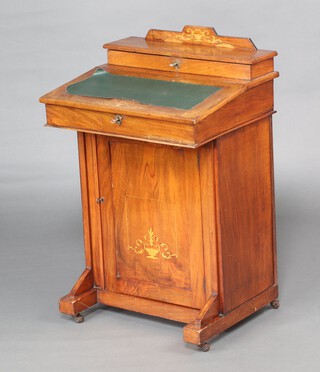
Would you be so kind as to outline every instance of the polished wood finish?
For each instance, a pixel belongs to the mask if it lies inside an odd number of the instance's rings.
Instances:
[[[273,110],[273,80],[277,75],[273,74],[269,76],[265,75],[263,79],[261,77],[244,84],[236,83],[223,83],[219,80],[215,80],[211,83],[224,87],[221,90],[190,110],[183,110],[163,108],[161,112],[156,106],[139,104],[126,101],[119,104],[120,100],[106,100],[108,104],[101,99],[96,99],[69,95],[65,99],[64,86],[41,98],[41,102],[47,103],[47,125],[100,134],[106,134],[122,138],[136,139],[151,142],[161,143],[196,148],[211,140],[248,123],[260,115],[271,114]],[[115,114],[120,112],[123,116],[123,122],[121,126],[112,123]],[[199,82],[199,79],[193,79],[196,75],[186,75],[178,81]],[[116,107],[109,109],[112,102]],[[97,105],[102,100],[103,106]],[[143,108],[144,114],[139,114]],[[143,76],[149,76],[146,72]],[[126,102],[127,107],[123,109]]]
[[[267,304],[269,304],[273,299],[278,297],[278,286],[272,286],[264,292],[245,302],[235,309],[224,315],[215,317],[214,320],[203,326],[199,325],[195,322],[191,322],[184,327],[184,341],[197,345],[200,345],[208,341],[239,322],[259,310]]]
[[[97,303],[97,291],[94,287],[94,281],[93,270],[89,268],[86,268],[79,278],[69,294],[61,298],[59,302],[59,308],[60,312],[70,315],[75,315],[87,309]]]
[[[255,64],[254,64],[251,69],[251,79],[255,79],[256,78],[264,75],[273,71],[274,69],[274,62],[273,58],[271,58]]]
[[[219,293],[219,285],[218,272],[219,274],[217,247],[216,243],[218,235],[216,219],[215,179],[214,169],[215,155],[215,146],[213,141],[199,148],[198,157],[199,176],[200,184],[201,202],[202,220],[203,242],[204,261],[205,279],[206,299],[210,298],[214,294]]]
[[[47,105],[47,125],[87,132],[113,135],[120,138],[138,139],[143,140],[147,137],[149,142],[168,143],[176,143],[190,147],[194,146],[194,129],[193,125],[173,123],[164,121],[141,118],[133,116],[123,116],[122,125],[118,126],[112,122],[115,115],[110,113],[105,113],[75,108],[51,105]],[[165,135],[170,131],[170,136]]]
[[[212,322],[219,314],[220,305],[219,302],[219,298],[217,294],[213,293],[209,298],[205,305],[202,308],[193,322],[193,324],[200,328],[202,328]]]
[[[97,293],[96,289],[92,289],[88,291],[81,294],[77,296],[70,295],[70,294],[63,297],[59,300],[59,309],[61,313],[64,313],[70,315],[75,315],[91,307],[97,303]]]
[[[92,267],[92,249],[91,244],[90,211],[89,199],[88,186],[88,177],[86,157],[85,135],[81,132],[77,132],[78,142],[79,167],[80,175],[81,190],[82,212],[83,227],[84,237],[85,259],[86,267],[90,270]]]
[[[149,315],[161,317],[166,319],[173,320],[184,323],[188,323],[193,321],[197,316],[200,310],[164,302],[157,301],[141,297],[128,295],[109,291],[101,291],[99,290],[97,294],[98,298],[98,302],[106,305],[120,308]]]
[[[203,262],[201,216],[197,153],[191,150],[113,140],[108,142],[107,137],[99,137],[98,151],[100,168],[99,173],[100,193],[103,197],[109,195],[109,184],[112,183],[112,189],[115,232],[104,238],[105,245],[104,250],[108,267],[107,289],[118,292],[196,308],[200,308],[204,300],[203,277]],[[164,261],[158,253],[155,261],[149,260],[146,253],[138,254],[132,249],[127,248],[135,245],[138,239],[149,241],[150,228],[159,239],[159,244],[164,243],[169,247]],[[101,206],[102,222],[106,228],[109,220],[109,208],[104,202]],[[106,151],[110,152],[109,156],[104,155]],[[111,229],[102,229],[108,233]]]
[[[104,48],[111,50],[130,51],[128,52],[151,54],[172,56],[190,58],[194,58],[200,60],[215,60],[223,62],[254,64],[273,57],[278,53],[274,51],[258,50],[250,39],[246,38],[228,37],[217,35],[214,29],[200,27],[186,26],[182,32],[177,32],[158,30],[150,30],[146,38],[134,37],[125,38],[114,42],[105,44]],[[186,36],[188,27],[190,30],[189,36],[194,29],[199,29],[190,37]]]
[[[255,80],[249,82],[241,80],[192,74],[183,74],[176,72],[169,72],[111,65],[106,64],[97,67],[93,69],[64,85],[41,97],[40,101],[46,104],[50,107],[54,107],[58,110],[63,107],[77,108],[95,112],[116,113],[120,112],[124,115],[132,116],[143,118],[174,122],[184,124],[189,124],[194,125],[214,111],[215,111],[251,87]],[[111,73],[138,77],[198,84],[209,85],[214,85],[223,88],[200,103],[189,110],[171,108],[142,104],[138,102],[129,100],[96,98],[73,95],[66,93],[66,86],[82,80],[90,76],[97,68],[101,68]],[[271,73],[264,76],[264,82],[273,80],[277,75],[277,73]],[[60,126],[58,122],[53,124]]]
[[[85,146],[87,170],[88,195],[90,208],[90,228],[91,244],[94,248],[92,251],[92,264],[94,268],[94,279],[95,287],[102,288],[105,286],[104,279],[104,272],[101,229],[101,212],[99,204],[96,201],[100,194],[99,187],[100,189],[99,180],[96,176],[98,167],[97,161],[96,142],[96,136],[94,135],[86,134],[85,139]]]
[[[108,52],[108,60],[109,64],[140,68],[161,70],[166,71],[175,71],[175,62],[179,64],[179,72],[184,73],[223,77],[230,78],[247,79],[251,79],[251,66],[244,64],[235,64],[220,62],[199,60],[193,59],[163,56],[117,51],[112,50]],[[258,69],[255,70],[257,76]]]
[[[210,27],[196,26],[186,25],[181,32],[161,30],[151,29],[147,34],[145,38],[146,40],[179,43],[195,45],[205,45],[212,46],[220,48],[226,48],[231,49],[236,48],[247,49],[255,51],[257,49],[251,39],[247,38],[234,37],[226,36],[222,36],[217,34],[214,28]]]
[[[99,67],[113,74],[218,86],[220,90],[189,110],[147,105],[127,100],[91,98],[67,94],[66,87],[70,84],[90,77],[96,68],[40,98],[46,105],[47,125],[76,130],[78,135],[85,255],[85,269],[68,295],[60,300],[60,311],[73,316],[76,322],[83,321],[80,312],[98,303],[186,323],[183,339],[208,351],[207,341],[271,302],[274,308],[279,307],[276,301],[278,295],[275,234],[272,141],[273,81],[279,74],[273,70],[273,59],[277,52],[258,50],[250,39],[220,36],[212,28],[186,26],[181,32],[150,30],[145,38],[129,38],[107,44],[109,63]],[[121,125],[117,125],[112,121],[117,113],[123,117]]]
[[[195,127],[195,143],[199,146],[209,141],[209,138],[217,138],[251,123],[256,120],[266,116],[270,116],[274,112],[273,99],[273,82],[269,82],[255,87],[247,91],[226,104],[219,110],[214,112],[202,121],[201,124]]]
[[[232,49],[226,48],[218,48],[199,45],[195,45],[175,43],[168,43],[160,41],[151,41],[138,37],[130,37],[114,42],[105,44],[104,47],[109,50],[114,50],[159,55],[174,56],[184,58],[194,58],[200,60],[209,60],[234,63],[254,64],[265,60],[277,56],[277,52],[264,50],[254,50],[242,48],[236,48]]]
[[[93,270],[88,268],[86,268],[72,289],[70,293],[70,295],[77,296],[82,294],[90,290],[94,287],[94,281]]]
[[[269,150],[270,144],[269,119],[264,119],[218,139],[216,143],[217,158],[215,163],[217,178],[217,206],[219,218],[219,237],[221,253],[221,269],[223,276],[221,282],[222,292],[221,296],[222,312],[228,312],[256,295],[264,291],[274,284],[273,263],[273,252],[271,248],[273,243],[272,180],[270,172],[270,165],[271,159]]]

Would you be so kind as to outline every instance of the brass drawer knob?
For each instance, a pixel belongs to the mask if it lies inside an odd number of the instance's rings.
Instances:
[[[123,116],[122,116],[118,114],[117,114],[113,117],[115,118],[111,120],[111,123],[116,124],[119,126],[122,124]]]
[[[171,62],[169,66],[172,67],[173,67],[177,70],[179,70],[181,66],[181,62],[180,60],[176,60],[172,62],[172,64]]]

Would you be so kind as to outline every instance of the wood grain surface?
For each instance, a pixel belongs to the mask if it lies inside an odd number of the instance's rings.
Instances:
[[[217,188],[219,237],[221,254],[222,286],[223,286],[222,309],[224,313],[231,310],[270,287],[274,284],[273,258],[273,243],[272,176],[270,172],[270,119],[265,119],[223,137],[216,141],[217,157],[215,166],[217,177]]]
[[[95,68],[42,97],[40,101],[46,104],[47,124],[56,127],[77,130],[78,138],[85,254],[85,269],[69,293],[60,299],[59,306],[61,312],[74,316],[98,303],[186,323],[183,340],[199,346],[266,305],[278,298],[272,141],[273,81],[278,75],[274,70],[273,59],[277,52],[258,50],[250,39],[220,36],[211,27],[187,26],[181,31],[150,30],[145,39],[132,37],[104,45],[109,49],[109,64],[98,66],[110,73],[171,81],[220,86],[220,90],[189,110],[184,110],[143,104],[133,101],[117,99],[103,99],[77,96],[67,93],[66,86],[91,76]],[[115,115],[121,116],[120,124],[115,121]]]
[[[101,205],[103,226],[108,230],[102,232],[109,236],[103,240],[106,244],[104,251],[112,276],[108,275],[107,289],[118,292],[196,308],[200,308],[204,300],[203,282],[204,278],[202,242],[200,194],[196,151],[176,149],[170,147],[111,140],[100,137],[98,143],[99,163],[101,167],[99,172],[100,192],[105,199],[112,199],[114,215],[115,235],[107,228],[109,217],[109,204],[105,203]],[[108,157],[103,156],[109,146],[110,153]],[[149,249],[154,249],[156,254],[147,253]],[[109,186],[112,185],[112,195]],[[115,239],[114,244],[110,239]],[[143,244],[147,247],[145,251]]]

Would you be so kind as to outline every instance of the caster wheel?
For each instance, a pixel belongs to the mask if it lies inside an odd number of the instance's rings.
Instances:
[[[280,303],[279,300],[275,300],[270,303],[270,304],[273,309],[277,309],[280,307]]]
[[[77,323],[83,323],[84,321],[84,316],[79,313],[80,314],[77,314],[73,316],[73,320]]]
[[[208,343],[204,343],[197,346],[204,352],[206,352],[210,350],[210,346]]]

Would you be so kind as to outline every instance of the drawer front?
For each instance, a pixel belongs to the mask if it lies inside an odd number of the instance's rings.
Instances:
[[[190,125],[137,117],[108,113],[55,105],[46,105],[47,125],[52,126],[73,129],[80,131],[96,133],[108,135],[115,137],[119,137],[144,140],[150,142],[176,144],[180,146],[194,147],[194,126]]]
[[[109,50],[108,53],[108,62],[109,64],[140,68],[167,71],[178,71],[182,73],[187,73],[213,76],[230,78],[247,79],[251,79],[251,70],[250,65],[199,60],[183,58],[143,54]]]

